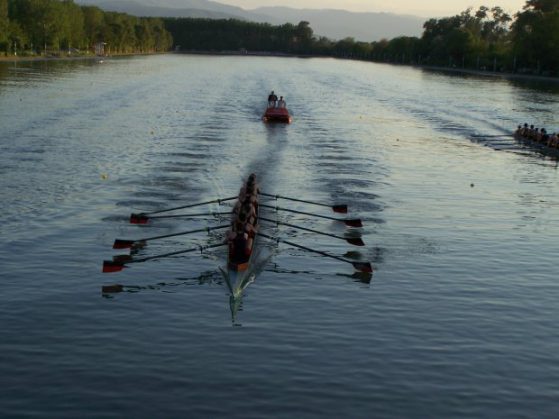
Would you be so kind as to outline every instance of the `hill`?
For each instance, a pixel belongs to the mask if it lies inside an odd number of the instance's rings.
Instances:
[[[285,7],[263,7],[251,10],[246,10],[239,7],[231,6],[208,0],[76,0],[80,4],[96,5],[104,10],[121,12],[137,16],[166,17],[185,17],[219,19],[237,19],[258,22],[264,22],[276,25],[286,23],[296,24],[302,21],[308,21],[316,36],[324,36],[334,40],[351,37],[358,41],[377,41],[383,38],[391,39],[400,36],[420,36],[425,19],[420,17],[387,13],[361,13],[332,9],[297,9]]]

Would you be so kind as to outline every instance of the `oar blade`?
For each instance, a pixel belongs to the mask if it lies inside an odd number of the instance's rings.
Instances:
[[[348,212],[348,206],[344,204],[345,205],[336,205],[332,206],[333,211],[337,213],[342,213],[344,214]]]
[[[130,217],[130,223],[133,224],[146,224],[149,222],[149,218],[147,215],[143,214],[139,214],[133,213]]]
[[[361,272],[372,273],[373,271],[373,269],[370,263],[368,262],[352,262],[352,264],[356,270],[360,271]]]
[[[365,245],[362,239],[360,238],[346,238],[346,241],[350,244],[357,246],[363,246]]]
[[[354,227],[362,227],[363,225],[361,220],[359,219],[350,219],[346,220],[342,220],[347,226]]]
[[[125,249],[130,248],[134,246],[135,242],[134,240],[116,239],[115,240],[113,245],[113,249]]]
[[[105,260],[103,263],[103,268],[102,272],[105,273],[110,273],[117,272],[121,271],[125,267],[123,262],[115,261],[109,261]]]

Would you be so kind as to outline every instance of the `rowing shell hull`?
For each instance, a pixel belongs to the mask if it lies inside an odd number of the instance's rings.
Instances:
[[[539,143],[529,138],[524,137],[517,133],[514,133],[514,138],[518,141],[527,146],[547,156],[554,157],[559,157],[559,149],[547,146],[546,144]]]

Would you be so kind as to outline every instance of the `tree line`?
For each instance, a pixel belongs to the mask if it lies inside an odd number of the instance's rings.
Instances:
[[[528,0],[522,10],[512,17],[497,6],[490,8],[483,6],[476,10],[470,8],[458,15],[439,19],[430,19],[423,24],[424,31],[421,38],[403,37],[375,42],[362,48],[356,47],[355,54],[363,56],[367,56],[379,61],[410,63],[480,69],[495,71],[529,73],[559,76],[559,0]]]
[[[522,10],[512,17],[497,6],[491,7],[482,6],[476,10],[469,8],[456,16],[426,20],[422,37],[400,37],[372,42],[362,42],[350,37],[337,41],[322,37],[315,37],[309,23],[302,21],[298,25],[288,24],[274,26],[269,24],[230,20],[190,19],[164,19],[165,25],[173,36],[175,43],[181,50],[228,51],[258,51],[329,56],[369,60],[381,62],[443,66],[498,71],[532,73],[559,76],[559,0],[528,0]]]
[[[338,41],[315,36],[309,23],[274,25],[230,19],[226,20],[183,18],[138,18],[123,13],[107,12],[92,6],[78,6],[71,0],[0,0],[0,51],[12,54],[15,47],[37,52],[75,48],[87,49],[100,42],[107,43],[111,53],[123,53],[165,51],[172,47],[186,51],[221,51],[279,53],[350,58],[393,63],[430,65],[529,73],[559,76],[559,0],[527,0],[524,8],[512,17],[497,6],[491,7],[482,6],[476,10],[470,8],[455,16],[426,20],[421,37],[399,37],[372,42],[357,41],[350,37]]]
[[[105,52],[109,51],[116,54],[131,53],[143,53],[165,51],[172,47],[172,37],[165,28],[162,20],[155,18],[139,18],[122,13],[106,12],[97,7],[76,5],[72,0],[0,0],[0,50],[6,54],[58,54],[62,51],[92,52],[95,45],[101,43],[106,47]]]

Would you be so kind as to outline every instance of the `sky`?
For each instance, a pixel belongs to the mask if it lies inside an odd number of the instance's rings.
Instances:
[[[471,6],[477,9],[481,4],[488,7],[499,6],[512,15],[521,10],[527,0],[494,0],[490,1],[476,0],[217,0],[217,2],[241,7],[245,9],[252,9],[267,6],[285,6],[295,8],[325,9],[323,8],[341,9],[359,12],[388,12],[426,17],[443,17],[456,15]]]

